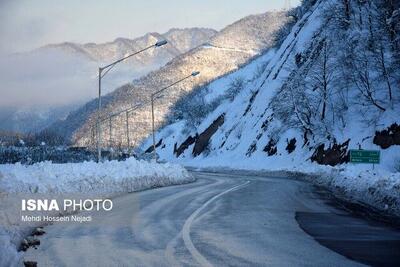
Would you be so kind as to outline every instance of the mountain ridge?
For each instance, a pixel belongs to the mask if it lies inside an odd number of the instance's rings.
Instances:
[[[155,40],[159,40],[165,38],[171,42],[167,48],[171,54],[177,55],[181,53],[184,53],[191,49],[200,45],[206,40],[216,34],[218,31],[208,28],[192,27],[194,28],[173,28],[162,34],[155,32],[149,32],[142,36],[131,39],[131,38],[120,37],[116,38],[112,41],[99,43],[95,43],[91,42],[87,43],[65,42],[46,45],[34,50],[60,49],[81,54],[91,60],[96,61],[112,61],[122,57],[126,54],[133,53],[137,47],[143,47],[143,44],[152,44]],[[102,53],[102,50],[106,50],[107,54]],[[190,38],[194,35],[197,38]],[[115,49],[116,46],[120,49]]]
[[[97,76],[97,69],[99,65],[108,63],[128,54],[136,51],[163,39],[167,39],[170,43],[161,49],[153,49],[121,64],[116,72],[111,72],[104,81],[105,92],[126,82],[159,68],[180,54],[206,42],[215,34],[216,30],[194,27],[196,28],[172,29],[163,35],[156,33],[149,33],[143,36],[132,39],[124,38],[117,38],[113,41],[99,44],[89,43],[83,44],[68,42],[47,45],[28,52],[20,53],[10,56],[4,62],[0,76],[4,86],[23,92],[27,99],[27,103],[19,103],[21,98],[15,93],[16,101],[0,103],[4,107],[0,109],[0,129],[24,131],[24,127],[30,125],[26,128],[26,132],[41,131],[52,123],[65,117],[65,111],[73,111],[84,100],[93,98],[96,92]],[[48,112],[49,108],[54,111],[50,120],[42,120],[40,115]],[[32,105],[35,101],[44,101],[40,95],[46,95],[47,99],[54,98],[47,103]],[[59,96],[66,94],[72,90],[67,99]],[[13,77],[22,77],[27,77],[19,82]],[[29,108],[29,112],[21,112]],[[42,109],[38,106],[47,106]],[[14,114],[19,113],[18,117]]]
[[[211,38],[209,42],[215,46],[202,45],[192,49],[169,62],[159,70],[151,72],[147,75],[117,89],[104,97],[104,103],[101,116],[105,117],[116,112],[129,108],[134,105],[147,102],[151,93],[160,88],[188,75],[193,71],[201,71],[201,76],[183,82],[170,89],[163,99],[159,100],[156,107],[158,114],[157,125],[162,124],[171,106],[181,97],[200,85],[211,81],[234,70],[267,48],[273,46],[276,33],[288,18],[284,12],[267,12],[259,15],[248,16],[230,25]],[[65,121],[54,124],[52,129],[66,129],[66,138],[72,138],[74,144],[80,146],[93,145],[93,128],[96,122],[96,100],[93,100],[69,116]],[[138,143],[150,133],[149,112],[148,105],[133,112],[130,119],[135,128],[141,129],[129,138]],[[123,132],[126,124],[116,118],[113,124],[115,143],[122,146],[127,146]],[[224,49],[234,47],[250,49],[255,53],[244,52],[239,49]],[[103,137],[108,131],[108,126],[104,123],[102,127]],[[104,147],[110,143],[103,139]]]

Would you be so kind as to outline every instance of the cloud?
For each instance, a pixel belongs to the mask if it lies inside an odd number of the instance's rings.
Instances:
[[[102,63],[92,61],[81,55],[54,48],[41,48],[28,53],[23,53],[4,56],[0,56],[0,107],[19,107],[23,108],[36,107],[51,107],[80,104],[97,97],[98,81],[98,68]],[[129,64],[119,65],[103,79],[103,95],[157,67],[159,65],[152,65],[145,68],[136,68]]]
[[[60,51],[49,51],[47,48],[46,51],[40,50],[29,53],[4,56],[0,58],[0,78],[1,82],[0,87],[0,106],[33,106],[38,105],[47,106],[64,105],[78,102],[82,102],[95,95],[95,72],[96,68],[83,59],[75,56],[67,55]]]

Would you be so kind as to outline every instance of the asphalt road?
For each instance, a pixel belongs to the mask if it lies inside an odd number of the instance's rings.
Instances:
[[[400,232],[383,225],[358,218],[332,205],[308,183],[285,178],[261,177],[239,174],[194,173],[198,178],[197,182],[190,184],[163,188],[128,194],[114,199],[114,209],[109,212],[99,212],[91,214],[93,221],[85,224],[67,223],[57,223],[45,228],[47,233],[40,238],[42,244],[36,249],[30,249],[25,255],[25,260],[36,260],[39,266],[360,266],[364,263],[382,266],[399,266]]]

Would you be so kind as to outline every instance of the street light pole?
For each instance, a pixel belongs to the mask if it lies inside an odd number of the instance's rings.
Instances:
[[[200,74],[200,72],[196,71],[194,72],[193,72],[189,75],[165,87],[151,94],[151,103],[152,123],[152,129],[153,149],[153,158],[154,162],[157,162],[156,143],[155,130],[155,123],[154,108],[154,104],[155,96],[159,95],[159,94],[173,86],[191,77],[194,77]]]
[[[129,111],[126,111],[126,126],[127,140],[127,144],[128,152],[130,148],[130,144],[129,129]]]
[[[109,120],[109,146],[111,149],[112,145],[112,117],[110,117]]]
[[[128,144],[128,148],[129,150],[131,141],[130,137],[129,118],[129,113],[143,107],[151,102],[149,99],[149,101],[142,103],[138,104],[127,109],[122,110],[118,112],[112,114],[105,118],[101,118],[100,123],[100,125],[110,119],[110,117],[116,117],[123,113],[126,113],[126,130],[127,136],[126,136]],[[93,134],[93,141],[95,137]],[[93,128],[97,126],[95,125],[94,125]],[[94,131],[93,129],[93,133],[94,135]],[[94,140],[93,143],[95,142]]]
[[[166,40],[161,40],[154,44],[141,50],[131,54],[113,62],[113,63],[107,65],[103,67],[99,67],[98,80],[99,78],[98,85],[98,101],[97,122],[97,146],[98,162],[101,162],[101,123],[100,119],[101,103],[101,82],[103,77],[117,64],[133,56],[152,48],[160,47],[168,43],[167,42]],[[105,71],[104,73],[102,72]]]
[[[101,101],[101,83],[102,73],[102,69],[103,68],[99,67],[98,82],[98,103],[97,122],[97,146],[98,158],[98,162],[102,161],[101,160],[101,143],[100,145],[101,139],[100,119]]]
[[[157,160],[156,152],[155,135],[155,126],[154,109],[154,94],[152,94],[151,97],[151,107],[152,123],[152,130],[153,146],[153,157],[155,163]]]

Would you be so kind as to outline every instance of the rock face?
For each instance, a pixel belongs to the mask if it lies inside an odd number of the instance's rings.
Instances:
[[[386,149],[393,145],[400,145],[400,126],[396,123],[394,123],[386,129],[381,131],[376,131],[373,141],[374,144],[379,145],[382,149]]]
[[[343,143],[344,144],[339,144],[335,143],[331,145],[326,149],[324,144],[321,144],[321,145],[317,147],[315,151],[311,157],[311,161],[316,162],[319,164],[324,165],[336,166],[336,165],[349,162],[348,146],[350,141],[350,139]]]
[[[266,49],[270,48],[274,45],[275,34],[288,19],[286,14],[281,12],[271,12],[248,17],[230,25],[211,38],[207,43],[179,56],[160,69],[117,89],[103,98],[102,116],[106,117],[109,115],[131,107],[143,102],[143,107],[131,112],[128,120],[133,130],[129,131],[131,144],[140,145],[142,141],[148,137],[151,131],[150,108],[147,104],[152,93],[186,76],[194,71],[200,71],[201,75],[186,80],[172,87],[155,103],[156,127],[160,127],[177,101],[195,89],[233,71]],[[68,138],[72,139],[74,144],[78,146],[94,146],[95,135],[94,126],[96,122],[97,108],[95,99],[78,110],[70,114],[67,119],[52,126],[54,130],[61,129]],[[127,147],[126,128],[126,122],[123,115],[114,118],[112,124],[112,139],[115,146]],[[109,134],[108,123],[103,123],[101,128],[103,147],[108,146]]]
[[[290,141],[288,140],[286,149],[289,155],[290,154],[296,149],[296,139],[294,138],[293,137]]]
[[[224,123],[225,118],[225,114],[222,114],[215,120],[213,122],[209,127],[200,134],[195,133],[197,134],[193,137],[189,136],[178,148],[176,143],[175,142],[174,149],[174,154],[178,157],[186,151],[191,145],[195,144],[193,149],[192,154],[195,157],[199,155],[204,152],[207,148],[212,137],[216,132],[220,126]]]
[[[175,142],[174,150],[174,154],[178,157],[191,145],[195,143],[198,138],[198,134],[196,134],[195,137],[189,136],[177,149],[176,145],[177,145]]]
[[[224,123],[224,114],[222,114],[203,132],[199,135],[195,143],[192,154],[195,157],[201,154],[207,147],[211,138],[222,124]]]
[[[35,247],[40,245],[40,240],[32,236],[30,236],[23,240],[20,246],[19,251],[25,251],[29,249],[31,247]]]
[[[149,148],[148,146],[148,149],[146,149],[145,153],[150,153],[154,151],[154,148],[152,144]],[[157,148],[161,146],[162,144],[162,139],[160,139],[158,143],[155,144],[156,149]]]
[[[33,261],[24,261],[24,266],[27,267],[37,267],[37,262]]]
[[[270,139],[270,140],[263,150],[265,152],[269,155],[267,156],[272,156],[276,154],[277,154],[277,149],[276,142],[272,139]]]

